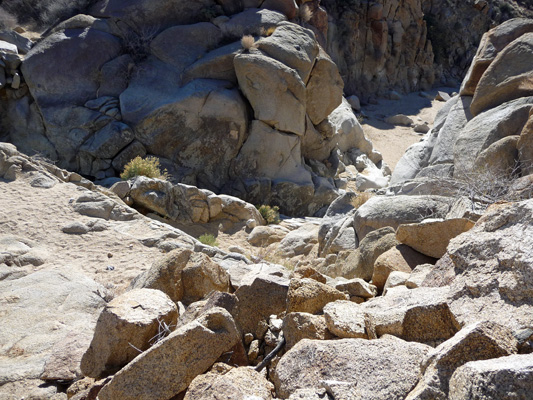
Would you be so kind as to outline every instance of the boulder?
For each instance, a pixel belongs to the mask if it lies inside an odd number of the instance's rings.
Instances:
[[[338,300],[347,300],[347,296],[343,293],[327,285],[308,278],[302,279],[291,279],[287,297],[287,312],[303,312],[312,314],[316,314],[322,311],[323,307],[330,302]]]
[[[136,138],[150,153],[169,159],[182,167],[181,173],[188,176],[189,182],[208,189],[216,191],[229,181],[228,174],[232,160],[236,157],[244,141],[248,125],[247,108],[241,94],[235,89],[228,89],[226,82],[214,80],[195,80],[171,93],[168,99],[164,98],[166,93],[157,91],[150,100],[146,100],[146,85],[130,86],[121,96],[122,115],[125,121],[131,120],[136,126]],[[179,135],[175,135],[178,128]]]
[[[279,398],[287,398],[300,389],[320,388],[321,380],[334,380],[338,381],[356,383],[362,398],[371,400],[378,399],[398,400],[403,399],[419,379],[421,361],[431,347],[419,343],[407,342],[394,338],[369,341],[365,339],[317,340],[303,339],[280,359],[275,371],[274,382]]]
[[[513,355],[487,360],[469,362],[462,366],[456,369],[450,380],[449,400],[479,400],[500,399],[504,400],[517,399],[521,398],[526,399],[530,396],[533,390],[533,355]]]
[[[396,232],[396,237],[398,241],[429,257],[440,258],[446,253],[446,249],[450,240],[462,233],[466,232],[474,226],[474,222],[463,218],[456,219],[436,220],[427,220],[414,224],[403,224],[399,226]]]
[[[450,204],[450,199],[442,196],[375,196],[371,198],[364,204],[358,208],[354,216],[354,227],[360,241],[370,232],[383,227],[389,226],[395,229],[401,224],[419,222],[427,218],[443,218],[449,210]]]
[[[137,276],[130,284],[131,289],[149,288],[159,290],[166,294],[175,302],[180,301],[184,295],[184,291],[182,279],[182,271],[187,265],[192,254],[192,251],[187,249],[175,249],[167,255],[154,263],[150,269]]]
[[[221,396],[230,399],[241,399],[252,398],[255,400],[271,400],[274,387],[262,374],[252,369],[244,367],[232,368],[225,372],[211,371],[205,374],[197,376],[190,384],[185,395],[184,400],[215,400],[220,398]]]
[[[531,109],[528,121],[524,126],[517,144],[517,148],[519,157],[520,166],[522,171],[522,175],[533,174],[533,167],[530,161],[533,160],[533,108]]]
[[[302,185],[312,185],[312,180],[311,173],[304,167],[300,148],[301,144],[300,140],[298,136],[278,131],[272,128],[263,121],[253,120],[251,126],[249,136],[233,163],[232,170],[232,176],[244,179],[261,177],[276,180],[293,182]],[[268,152],[264,152],[264,144],[269,142]]]
[[[337,253],[344,250],[355,250],[358,246],[358,241],[353,228],[353,211],[350,210],[347,214],[337,214],[330,217],[326,217],[322,219],[318,233],[318,242],[319,244],[318,253],[320,257],[324,257],[329,254],[333,253]]]
[[[226,37],[232,38],[239,41],[243,35],[250,35],[257,36],[263,34],[270,29],[274,28],[279,24],[287,20],[287,17],[280,12],[267,9],[257,9],[260,5],[261,1],[251,0],[255,2],[256,4],[245,5],[246,10],[237,14],[232,15],[230,19],[220,24],[220,28]],[[250,0],[244,0],[245,3]]]
[[[165,63],[173,66],[180,73],[188,66],[192,65],[210,49],[217,47],[222,38],[222,34],[219,28],[208,22],[202,22],[194,24],[174,26],[167,29],[158,34],[150,43],[150,53]],[[180,41],[175,40],[176,37],[181,37]]]
[[[239,301],[234,315],[237,323],[244,333],[251,333],[257,338],[262,338],[267,328],[266,322],[271,315],[278,315],[287,309],[287,294],[289,290],[289,281],[285,278],[273,275],[259,274],[261,275],[252,276],[240,285],[235,294]]]
[[[168,296],[159,290],[147,289],[135,289],[116,298],[106,305],[99,317],[91,344],[83,356],[81,363],[81,370],[84,375],[98,379],[115,373],[132,360],[141,352],[146,350],[169,333],[176,324],[178,316],[178,311],[176,306]]]
[[[480,79],[475,91],[471,106],[472,115],[477,115],[484,111],[495,107],[503,103],[522,97],[533,95],[533,90],[531,86],[533,79],[533,71],[531,67],[533,60],[533,32],[524,34],[505,47],[494,59]]]
[[[281,62],[257,52],[238,54],[234,59],[234,64],[240,88],[252,106],[255,118],[281,131],[292,133],[301,136],[305,134],[305,113],[306,95],[304,82],[296,71]]]
[[[315,63],[315,60],[319,52],[319,47],[312,31],[290,22],[281,22],[270,36],[264,38],[257,42],[257,48],[274,59],[297,71],[299,76],[304,83],[307,83],[310,75]]]
[[[469,361],[496,358],[509,355],[516,352],[516,340],[508,328],[491,322],[486,321],[470,325],[465,327],[454,336],[428,353],[423,365],[423,377],[405,400],[409,400],[433,398],[438,399],[448,399],[449,381],[456,369]]]
[[[324,315],[328,330],[336,336],[340,338],[368,338],[366,331],[365,314],[361,312],[357,304],[349,301],[341,300],[331,302],[324,307]]]
[[[388,290],[394,287],[403,286],[405,286],[407,280],[410,276],[410,273],[406,272],[398,271],[392,271],[387,278],[387,279],[383,288],[383,293],[384,297],[386,295]]]
[[[359,278],[368,281],[372,279],[374,268],[374,263],[379,256],[388,250],[399,244],[395,237],[394,229],[391,227],[383,227],[371,232],[362,239],[358,248],[350,259],[346,261],[343,269],[342,276],[349,279],[354,278]]]
[[[389,124],[394,125],[411,126],[414,122],[412,119],[405,115],[401,114],[397,114],[389,117],[385,119],[385,122]]]
[[[531,276],[532,261],[529,252],[522,249],[528,249],[533,226],[532,219],[533,199],[518,202],[497,204],[490,207],[471,230],[451,240],[448,249],[451,271],[453,277],[450,294],[450,307],[459,322],[463,325],[473,323],[480,320],[490,320],[513,329],[529,326],[533,326],[532,315],[533,306],[531,294],[533,289],[533,280]]]
[[[309,254],[314,247],[318,242],[317,238],[319,227],[315,224],[306,224],[301,227],[288,233],[281,241],[279,244],[278,250],[284,257],[291,258],[295,256],[304,254],[305,255]]]
[[[317,271],[317,270],[310,266],[296,266],[293,272],[293,277],[297,279],[309,278],[325,284],[327,281],[327,277],[322,274]]]
[[[307,83],[306,88],[307,93],[306,100],[306,111],[312,123],[316,126],[321,122],[334,110],[341,104],[342,100],[344,83],[343,82],[336,65],[321,47]]]
[[[387,334],[393,335],[409,341],[415,341],[434,345],[450,338],[459,330],[460,326],[451,312],[447,302],[448,288],[430,288],[408,289],[404,287],[389,289],[386,296],[377,297],[359,305],[352,306],[358,313],[364,315],[367,322],[367,333],[370,338],[380,337]]]
[[[285,236],[288,232],[283,228],[275,226],[256,226],[250,233],[247,238],[247,240],[250,244],[254,246],[265,247],[273,243],[280,242]]]
[[[237,81],[233,61],[234,57],[241,51],[242,47],[240,41],[238,41],[218,48],[207,53],[193,64],[186,68],[183,73],[183,79],[184,83],[188,83],[193,80],[202,78],[209,79],[217,79],[229,81],[236,85]]]
[[[355,296],[360,297],[366,299],[374,297],[377,295],[377,290],[376,286],[368,283],[362,279],[358,278],[348,280],[342,280],[334,286],[335,288],[340,291],[347,293],[351,297]]]
[[[273,10],[277,11],[284,14],[290,21],[297,15],[298,11],[298,7],[295,0],[266,0],[262,2],[261,7],[266,9]]]
[[[460,92],[461,95],[473,96],[479,81],[489,66],[500,52],[508,45],[516,39],[528,32],[533,32],[533,24],[530,19],[522,18],[515,18],[504,22],[484,34],[479,45],[477,52],[463,81]]]
[[[177,249],[172,251],[162,259],[155,262],[150,269],[135,278],[130,285],[131,289],[144,288],[157,289],[167,294],[174,302],[182,301],[188,304],[202,299],[214,291],[226,292],[230,291],[230,278],[228,273],[220,266],[203,253],[193,253],[187,249]]]
[[[283,333],[286,340],[286,348],[287,350],[291,348],[303,339],[307,339],[328,340],[334,338],[327,326],[325,317],[322,315],[315,315],[303,312],[290,312],[283,319]]]
[[[473,167],[474,173],[490,175],[497,177],[512,177],[513,172],[516,173],[517,167],[517,161],[519,158],[517,146],[520,136],[516,135],[512,135],[503,138],[493,143],[484,150],[480,152],[475,161]]]
[[[55,33],[47,37],[32,48],[25,58],[21,68],[23,75],[33,97],[41,108],[55,106],[59,104],[70,105],[70,104],[83,105],[86,101],[96,98],[96,94],[99,87],[97,79],[99,69],[107,62],[118,56],[121,50],[120,41],[115,37],[107,33],[93,29],[83,30],[74,29]],[[53,60],[65,60],[59,64]]]
[[[164,339],[137,357],[124,368],[117,373],[110,382],[103,387],[98,396],[100,400],[122,399],[126,400],[135,399],[171,398],[186,389],[195,377],[205,372],[224,353],[228,351],[241,339],[231,315],[224,309],[215,307],[196,320],[177,329]]]
[[[422,264],[415,267],[408,278],[405,283],[406,287],[412,289],[420,287],[427,277],[435,267],[433,264]]]
[[[435,263],[434,259],[418,252],[414,250],[410,247],[402,244],[399,244],[380,255],[375,261],[372,276],[372,283],[377,287],[379,291],[382,291],[389,275],[392,271],[397,271],[409,273],[418,265],[430,263]]]
[[[69,267],[47,270],[41,270],[13,279],[0,280],[0,291],[1,295],[0,310],[2,321],[0,325],[0,356],[2,360],[0,370],[0,382],[2,382],[2,393],[8,390],[6,385],[11,382],[44,378],[72,380],[81,377],[80,362],[84,350],[89,346],[98,315],[107,302],[103,299],[108,294],[105,288],[83,274],[75,272]],[[32,391],[28,389],[19,393],[25,396]]]

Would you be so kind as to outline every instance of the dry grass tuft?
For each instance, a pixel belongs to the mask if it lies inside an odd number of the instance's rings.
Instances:
[[[241,42],[241,46],[242,46],[244,50],[248,51],[256,47],[255,40],[253,36],[249,35],[246,35],[242,37]]]

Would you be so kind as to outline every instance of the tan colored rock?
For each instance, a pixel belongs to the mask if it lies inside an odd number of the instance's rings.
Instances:
[[[401,286],[405,286],[407,280],[410,276],[410,273],[399,271],[392,271],[389,275],[384,286],[383,291],[383,295],[385,296],[386,295],[388,290],[395,287]]]
[[[235,293],[239,301],[236,310],[234,314],[236,322],[244,333],[251,333],[257,338],[262,338],[266,331],[267,321],[271,315],[277,315],[286,310],[287,306],[287,295],[289,288],[289,281],[285,278],[273,275],[262,274],[254,277],[252,281],[243,282]]]
[[[435,220],[428,220],[412,224],[403,224],[399,226],[396,232],[396,237],[398,241],[429,257],[440,258],[446,253],[446,249],[450,240],[462,233],[466,232],[474,226],[474,223],[467,219],[459,218],[457,219]]]
[[[377,287],[379,291],[382,291],[389,274],[393,271],[400,271],[409,273],[417,266],[421,264],[434,263],[435,260],[414,250],[410,247],[404,244],[400,244],[392,248],[379,256],[376,260],[374,265],[374,269],[372,277],[372,283]]]
[[[520,135],[517,145],[518,152],[520,164],[522,171],[522,175],[533,174],[533,111],[533,107],[530,112],[529,118]]]
[[[533,391],[533,355],[529,354],[527,355],[512,355],[493,359],[478,361],[472,361],[458,368],[454,373],[450,381],[449,400],[484,400],[499,399],[503,400],[520,399],[528,399]]]
[[[413,120],[405,115],[401,114],[397,114],[386,118],[385,122],[392,125],[411,126],[414,122]]]
[[[295,24],[287,22],[283,22],[279,24],[271,35],[257,42],[258,48],[274,59],[297,71],[302,81],[306,84],[319,52],[319,47],[312,31]]]
[[[450,198],[440,196],[398,195],[396,196],[373,196],[356,211],[354,217],[354,227],[360,242],[369,233],[377,229],[388,226],[395,228],[402,224],[419,222],[427,218],[443,218],[449,210],[451,202]]]
[[[81,363],[81,369],[84,375],[98,379],[115,373],[132,360],[139,355],[139,351],[145,351],[160,338],[169,333],[171,328],[176,325],[178,314],[177,307],[167,295],[159,290],[147,289],[134,289],[112,300],[101,313],[96,326],[94,335],[90,346],[83,356]],[[170,328],[166,333],[165,326]]]
[[[477,157],[473,166],[474,171],[478,173],[491,175],[495,177],[500,176],[512,176],[513,171],[516,172],[516,162],[519,158],[519,154],[517,149],[520,136],[516,135],[510,135],[495,142],[481,152]]]
[[[248,236],[247,240],[250,244],[254,246],[265,247],[273,243],[281,241],[285,236],[288,233],[285,229],[272,226],[257,226],[252,230]]]
[[[488,67],[494,60],[499,53],[510,43],[524,34],[528,32],[533,32],[533,23],[530,19],[522,18],[516,18],[507,21],[490,30],[483,35],[476,54],[464,79],[460,90],[460,94],[470,96],[474,95],[477,86],[479,81]]]
[[[372,285],[361,279],[356,278],[349,280],[345,281],[341,281],[335,285],[335,288],[340,291],[346,293],[351,297],[355,296],[360,297],[366,299],[374,297],[377,295],[377,290],[376,286]]]
[[[286,348],[289,349],[291,348],[302,339],[309,339],[328,340],[333,338],[333,336],[327,328],[325,317],[322,315],[317,315],[301,312],[291,312],[286,315],[283,320],[283,331],[286,342]]]
[[[517,98],[533,95],[533,71],[531,67],[533,60],[533,32],[524,34],[509,44],[498,54],[480,79],[475,91],[471,106],[472,115],[477,115],[486,110]]]
[[[277,394],[281,398],[287,398],[299,389],[319,389],[322,385],[322,381],[332,380],[350,383],[356,383],[362,399],[375,400],[379,399],[398,400],[403,399],[419,379],[420,369],[420,363],[431,347],[419,343],[407,342],[393,337],[385,339],[376,340],[356,339],[324,340],[313,340],[305,339],[301,341],[283,356],[276,367],[274,379]]]
[[[314,314],[321,312],[324,306],[330,302],[338,300],[348,300],[347,296],[343,293],[327,285],[308,278],[302,279],[291,279],[289,289],[287,296],[287,312],[304,312]]]
[[[409,277],[405,283],[406,287],[412,289],[417,288],[421,286],[425,279],[435,267],[434,265],[430,264],[421,264],[414,268]]]
[[[250,368],[244,367],[239,368],[232,368],[226,372],[221,372],[211,371],[205,374],[197,376],[191,383],[185,395],[184,400],[214,400],[222,398],[231,399],[244,399],[253,397],[254,399],[271,400],[274,387],[263,375]]]
[[[240,335],[230,314],[222,308],[213,308],[199,319],[176,330],[163,340],[136,358],[116,374],[111,381],[99,392],[99,399],[104,400],[129,399],[146,400],[157,398],[170,398],[178,394],[187,388],[195,377],[204,372],[224,353],[231,349],[240,339]]]
[[[315,224],[306,224],[292,231],[283,238],[279,244],[278,250],[283,257],[290,258],[300,255],[306,255],[310,253],[313,248],[318,242],[318,236],[319,226]]]
[[[177,249],[172,251],[161,259],[156,261],[149,270],[136,277],[129,286],[133,289],[140,288],[145,288],[158,289],[165,293],[175,302],[179,301],[183,298],[184,290],[181,275],[182,271],[186,266],[191,256],[192,251],[187,249]]]
[[[432,344],[439,343],[450,338],[459,330],[460,326],[451,312],[447,302],[448,288],[430,288],[408,289],[404,287],[397,287],[389,290],[386,296],[377,297],[357,306],[353,309],[363,314],[367,322],[367,332],[370,338],[382,336],[388,334],[396,336],[406,340]]]
[[[306,110],[309,117],[313,124],[317,125],[321,122],[334,110],[341,104],[342,100],[344,84],[338,70],[337,66],[321,47],[317,57],[306,86],[307,91]]]
[[[340,300],[327,304],[324,308],[324,314],[326,321],[328,330],[336,336],[342,338],[368,338],[366,331],[365,314],[360,311],[360,306],[353,302]]]
[[[374,263],[379,256],[400,243],[396,239],[393,227],[383,227],[367,234],[364,239],[360,242],[359,247],[353,252],[346,252],[340,253],[337,262],[342,265],[342,276],[349,279],[354,278],[359,278],[368,281],[372,279],[374,268]]]
[[[210,293],[214,291],[227,292],[231,291],[230,278],[228,272],[219,265],[210,259],[207,255],[200,253],[193,253],[190,258],[187,266],[183,269],[181,278],[184,290],[183,302],[187,304],[202,299]]]
[[[299,135],[303,135],[305,131],[305,106],[306,96],[304,83],[296,71],[282,63],[259,53],[243,54],[234,57],[234,64],[240,88],[253,107],[255,119],[260,120],[281,131],[293,133]]]
[[[325,284],[327,280],[326,277],[310,266],[299,266],[294,269],[293,277],[297,279],[299,279],[308,278],[313,279],[321,283]]]
[[[429,398],[448,399],[449,381],[456,369],[469,361],[496,358],[509,355],[516,352],[517,342],[508,328],[489,321],[485,321],[466,326],[453,337],[429,352],[423,364],[424,375],[416,387],[405,400],[425,399]]]

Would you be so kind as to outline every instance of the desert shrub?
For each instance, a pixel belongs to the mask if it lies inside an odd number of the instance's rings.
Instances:
[[[242,46],[244,50],[248,51],[256,46],[254,37],[250,35],[246,35],[241,38],[241,46]]]
[[[147,26],[143,27],[128,27],[122,34],[122,39],[125,52],[131,56],[134,62],[138,63],[145,60],[150,54],[150,45],[152,41],[157,35],[159,32],[159,27],[155,26]]]
[[[300,24],[307,23],[312,19],[313,13],[308,3],[305,3],[300,6],[299,10],[299,14]]]
[[[123,180],[127,180],[134,177],[139,176],[145,176],[151,178],[155,178],[165,180],[168,178],[166,170],[161,171],[160,163],[158,158],[154,157],[150,157],[142,158],[138,156],[125,165],[124,170],[120,176]]]
[[[201,243],[210,246],[218,246],[218,243],[214,235],[210,234],[202,234],[198,239]]]
[[[261,206],[256,206],[256,207],[263,218],[267,223],[268,224],[276,224],[280,223],[279,207],[277,206],[260,205]]]

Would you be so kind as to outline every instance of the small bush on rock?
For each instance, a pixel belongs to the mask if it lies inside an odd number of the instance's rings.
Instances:
[[[246,35],[242,37],[241,42],[241,46],[242,46],[244,50],[248,51],[251,49],[256,47],[255,40],[253,36],[249,35]]]
[[[198,239],[201,243],[210,246],[218,246],[218,243],[214,235],[210,234],[202,234]]]
[[[145,176],[151,178],[155,178],[165,180],[168,178],[166,170],[161,171],[160,163],[158,158],[154,157],[140,158],[142,157],[138,156],[125,165],[123,173],[120,175],[121,179],[126,180],[138,176]]]
[[[256,207],[263,218],[267,223],[268,224],[276,224],[280,223],[279,207],[277,206],[273,206],[273,207],[266,205],[262,205]]]

